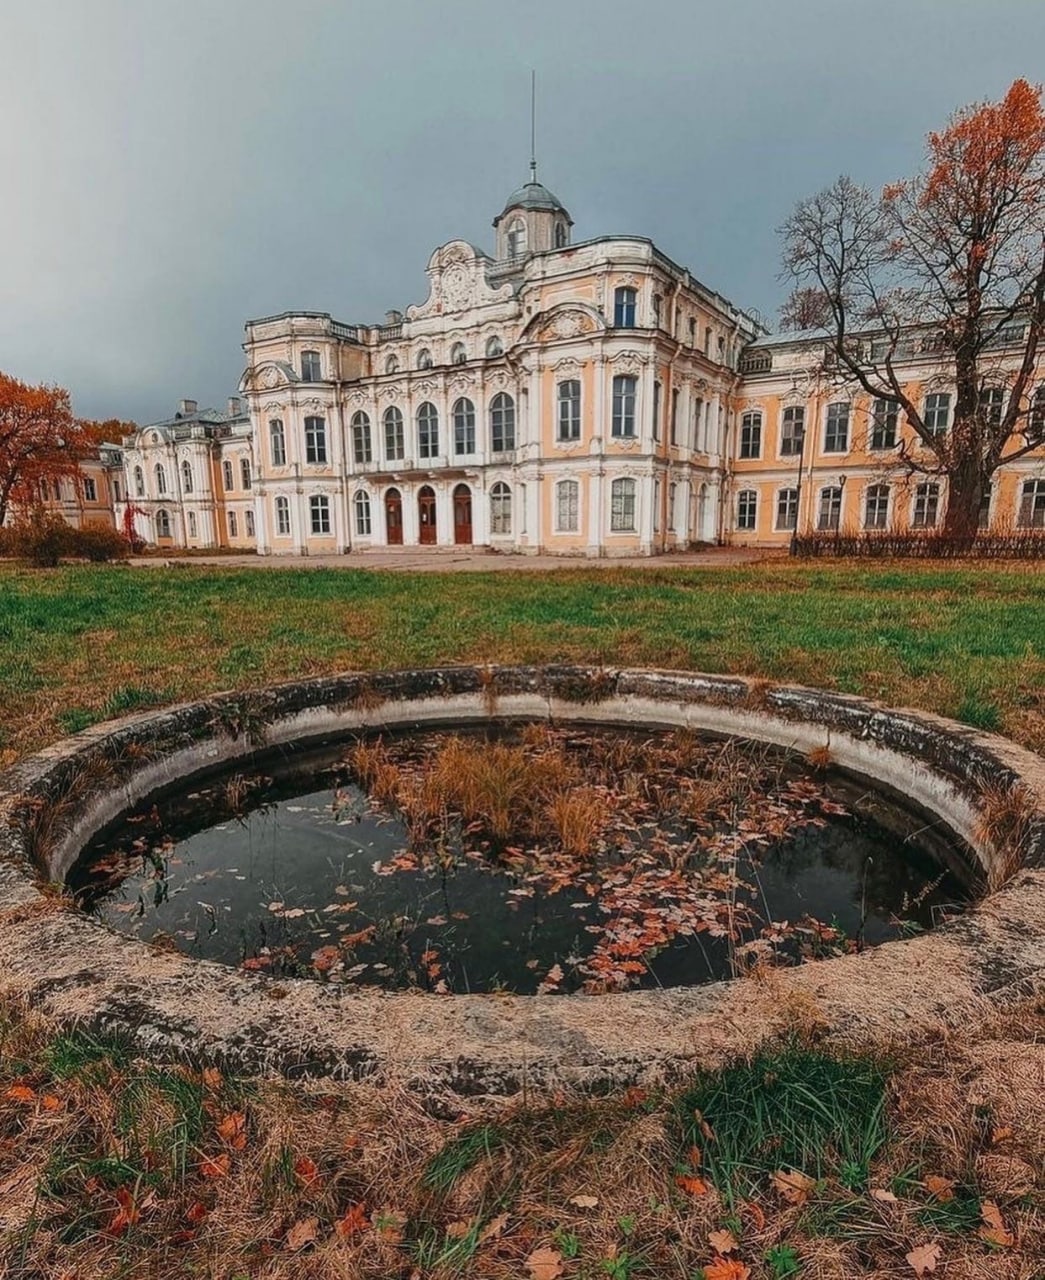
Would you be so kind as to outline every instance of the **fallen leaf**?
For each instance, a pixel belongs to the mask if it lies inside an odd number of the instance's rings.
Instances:
[[[195,1223],[201,1221],[206,1218],[209,1212],[208,1208],[202,1202],[196,1201],[189,1209],[186,1213],[187,1220]]]
[[[364,1229],[368,1226],[368,1217],[366,1207],[363,1201],[347,1208],[342,1218],[335,1223],[335,1232],[342,1238],[347,1238]]]
[[[871,1198],[884,1203],[898,1203],[898,1197],[893,1193],[885,1189],[875,1188],[870,1191]]]
[[[230,1156],[226,1153],[222,1153],[216,1156],[203,1158],[200,1162],[199,1168],[203,1177],[216,1178],[224,1177],[229,1173],[231,1165]]]
[[[731,1231],[723,1229],[710,1232],[708,1236],[708,1242],[717,1253],[725,1255],[735,1251],[738,1247],[738,1242]]]
[[[990,1140],[993,1145],[997,1145],[1014,1137],[1014,1130],[1010,1127],[1003,1126],[995,1129],[991,1134]]]
[[[310,1157],[301,1157],[294,1162],[294,1173],[305,1185],[310,1187],[319,1182],[320,1178],[320,1172],[316,1163]]]
[[[787,1202],[797,1205],[805,1203],[816,1184],[814,1179],[802,1172],[791,1170],[779,1170],[772,1175],[771,1181],[773,1186]]]
[[[599,1202],[597,1197],[582,1194],[570,1197],[569,1203],[579,1208],[586,1209],[593,1209],[597,1206]]]
[[[315,1217],[300,1220],[293,1224],[287,1233],[285,1242],[287,1247],[292,1250],[300,1250],[317,1239],[318,1235],[319,1220]]]
[[[981,1215],[985,1225],[981,1227],[978,1233],[979,1237],[986,1241],[1006,1248],[1012,1246],[1015,1238],[1013,1234],[1007,1230],[998,1205],[992,1201],[984,1201],[981,1206]]]
[[[754,1221],[756,1231],[760,1232],[764,1229],[766,1222],[765,1215],[759,1206],[751,1202],[741,1202],[740,1208],[742,1212],[750,1215]]]
[[[490,1220],[480,1233],[478,1239],[480,1243],[496,1238],[500,1235],[508,1221],[508,1214],[501,1214]]]
[[[222,1081],[222,1076],[219,1070],[213,1067],[205,1067],[202,1072],[202,1079],[205,1087],[213,1091],[217,1090],[221,1087]]]
[[[392,1244],[400,1244],[404,1237],[404,1229],[408,1220],[406,1215],[396,1210],[375,1210],[371,1215],[371,1224],[379,1236],[384,1240]]]
[[[942,1251],[941,1247],[937,1242],[919,1246],[906,1254],[906,1259],[918,1278],[934,1271]]]
[[[675,1179],[677,1185],[684,1191],[693,1196],[702,1196],[706,1194],[709,1186],[705,1180],[695,1175],[685,1174],[679,1174]]]
[[[925,1187],[939,1202],[947,1202],[954,1199],[954,1180],[935,1175],[929,1175],[922,1181]]]
[[[20,1084],[14,1084],[7,1089],[4,1096],[11,1101],[23,1103],[33,1103],[36,1098],[35,1090],[27,1086]]]
[[[526,1260],[525,1264],[531,1276],[531,1280],[557,1280],[562,1274],[564,1269],[562,1255],[557,1251],[544,1246],[533,1251]]]
[[[705,1280],[749,1280],[751,1272],[749,1267],[735,1259],[719,1258],[704,1268],[704,1274]]]
[[[472,1228],[472,1223],[464,1220],[457,1220],[447,1225],[445,1229],[445,1234],[447,1238],[459,1240],[468,1235]]]
[[[222,1119],[216,1127],[218,1135],[235,1150],[242,1150],[246,1145],[246,1121],[245,1114],[241,1112],[233,1112]]]
[[[62,1105],[61,1099],[54,1094],[46,1093],[41,1097],[41,1104],[45,1110],[54,1111],[61,1109]]]

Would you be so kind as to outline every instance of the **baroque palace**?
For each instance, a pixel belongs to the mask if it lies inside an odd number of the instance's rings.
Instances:
[[[263,555],[345,553],[374,547],[474,545],[509,551],[588,556],[647,555],[709,543],[785,545],[796,529],[927,529],[943,519],[945,484],[910,471],[901,459],[916,448],[907,424],[826,369],[823,334],[768,335],[758,316],[735,307],[641,237],[607,236],[574,243],[570,214],[530,170],[530,180],[512,194],[495,220],[494,256],[458,239],[430,256],[428,299],[375,325],[341,323],[326,313],[292,312],[248,322],[240,394],[220,413],[184,400],[174,418],[147,426],[122,442],[122,477],[110,485],[117,524],[131,520],[144,541],[162,547],[255,549]],[[988,527],[1045,526],[1045,446],[1000,470],[981,517]],[[936,431],[947,431],[953,397],[928,341],[914,336],[904,353],[910,390]],[[989,411],[1002,411],[1006,357],[1001,336],[998,386],[984,391]],[[1045,436],[1044,383],[1033,402]]]

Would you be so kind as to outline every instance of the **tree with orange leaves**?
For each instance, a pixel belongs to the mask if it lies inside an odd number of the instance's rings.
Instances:
[[[9,513],[15,508],[27,509],[42,503],[45,497],[45,485],[65,477],[75,478],[79,473],[79,462],[91,444],[88,435],[72,415],[68,392],[61,387],[44,385],[32,386],[0,372],[0,525],[4,524]]]
[[[1045,328],[1045,116],[1041,89],[1020,78],[1000,101],[961,108],[942,131],[929,134],[923,171],[876,194],[843,176],[826,190],[799,203],[783,227],[785,265],[799,291],[818,291],[827,303],[826,369],[903,413],[915,440],[902,443],[899,456],[909,471],[947,478],[948,498],[944,529],[950,535],[972,539],[995,469],[1045,443],[1045,411],[1033,383]],[[921,358],[946,367],[954,392],[954,418],[942,432],[909,395],[911,361]]]

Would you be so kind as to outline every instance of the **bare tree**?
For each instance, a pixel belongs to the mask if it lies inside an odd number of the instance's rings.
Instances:
[[[942,132],[928,135],[926,164],[921,172],[876,194],[847,178],[798,204],[782,229],[785,267],[798,288],[821,294],[827,304],[828,354],[832,363],[872,397],[903,412],[915,436],[914,448],[904,446],[901,457],[911,471],[943,476],[949,481],[945,531],[970,538],[976,530],[981,502],[999,465],[1045,444],[1045,393],[1032,386],[1045,325],[1045,119],[1041,89],[1017,79],[1002,101],[960,109]],[[941,365],[955,389],[953,420],[945,431],[911,399],[903,363],[918,354]]]

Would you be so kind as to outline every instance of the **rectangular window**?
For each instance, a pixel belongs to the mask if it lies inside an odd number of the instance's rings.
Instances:
[[[310,499],[310,527],[313,535],[329,535],[331,531],[330,510],[329,498],[322,495],[313,495]]]
[[[236,513],[230,510],[227,514],[228,533],[230,537],[233,538],[237,536],[237,522]]]
[[[678,421],[680,390],[676,387],[672,392],[670,424],[670,442],[672,446],[677,446],[678,442]]]
[[[761,455],[761,440],[762,418],[761,414],[756,412],[743,413],[741,423],[740,446],[740,458],[745,459],[758,459]]]
[[[121,485],[119,479],[115,478],[112,481],[112,487],[114,500],[118,502],[121,500]]]
[[[290,520],[289,503],[287,499],[283,497],[278,497],[275,503],[277,534],[280,536],[290,536]]]
[[[873,485],[866,491],[864,526],[866,530],[885,530],[888,526],[889,487],[885,485]]]
[[[990,514],[992,494],[992,484],[988,481],[984,487],[980,502],[978,514],[978,528],[982,530],[989,529],[990,523]]]
[[[940,490],[938,484],[931,482],[926,482],[918,485],[915,491],[915,501],[912,524],[916,528],[926,528],[935,527],[937,522]]]
[[[659,381],[655,381],[653,389],[653,437],[654,441],[659,441],[661,437],[660,421],[660,417],[662,394],[662,385]]]
[[[950,424],[950,402],[951,398],[949,393],[934,393],[926,396],[923,415],[923,420],[926,431],[931,435],[938,436],[946,433]]]
[[[848,402],[838,402],[828,405],[825,429],[824,448],[824,453],[845,453],[848,448],[849,406]]]
[[[612,389],[612,436],[616,438],[634,438],[636,433],[635,422],[635,409],[637,385],[637,377],[630,375],[619,375],[613,378]]]
[[[798,501],[798,488],[786,488],[778,491],[777,497],[776,526],[777,531],[794,531],[797,527]]]
[[[405,453],[405,441],[404,420],[401,411],[395,407],[390,407],[384,413],[385,451],[386,459],[390,461],[403,460]]]
[[[636,531],[636,483],[634,479],[625,478],[613,481],[611,488],[611,531],[616,532]]]
[[[571,379],[558,383],[558,441],[579,440],[581,435],[581,384],[579,380]]]
[[[614,327],[635,327],[636,297],[635,289],[627,287],[620,287],[615,290],[614,299]]]
[[[798,406],[792,406],[785,409],[782,416],[780,450],[781,456],[796,456],[802,453],[804,438],[804,407]]]
[[[248,510],[245,514],[246,535],[250,537],[255,537],[255,524],[254,513],[252,510]]]
[[[693,450],[697,452],[706,452],[706,443],[704,437],[704,402],[700,397],[694,400],[692,430]]]
[[[223,477],[224,487],[226,491],[231,491],[234,487],[234,474],[232,461],[227,459],[223,461]]]
[[[241,458],[240,462],[241,480],[241,485],[244,490],[249,490],[252,486],[251,464],[249,458]]]
[[[1045,480],[1037,479],[1025,481],[1022,488],[1019,515],[1019,526],[1025,528],[1045,528]]]
[[[654,293],[652,301],[653,305],[654,327],[658,329],[662,328],[662,319],[663,301],[662,296]]]
[[[838,531],[840,526],[842,499],[842,488],[837,486],[831,486],[821,490],[819,503],[817,527],[822,531]]]
[[[97,490],[95,478],[90,477],[83,477],[83,488],[85,501],[93,503],[97,501]]]
[[[286,462],[285,437],[282,419],[272,419],[269,423],[271,460],[273,466],[284,466]]]
[[[302,380],[306,382],[320,381],[321,376],[319,351],[302,351],[301,363],[302,371]]]
[[[754,531],[757,527],[757,492],[753,490],[743,490],[738,494],[737,515],[737,529],[743,531]]]
[[[317,416],[310,416],[305,418],[305,445],[306,463],[313,464],[325,464],[327,460],[327,443],[325,418]]]
[[[653,494],[653,528],[654,532],[659,532],[661,528],[661,517],[660,513],[662,497],[662,484],[660,478],[654,479]]]
[[[1002,421],[1004,402],[1004,389],[1000,387],[983,387],[979,395],[979,407],[987,425],[994,427],[999,427]]]
[[[579,485],[577,481],[568,480],[559,482],[556,487],[556,529],[560,532],[579,532]]]
[[[880,398],[874,401],[872,408],[870,446],[871,450],[886,450],[894,448],[897,442],[897,431],[898,409],[895,404],[887,400]]]

